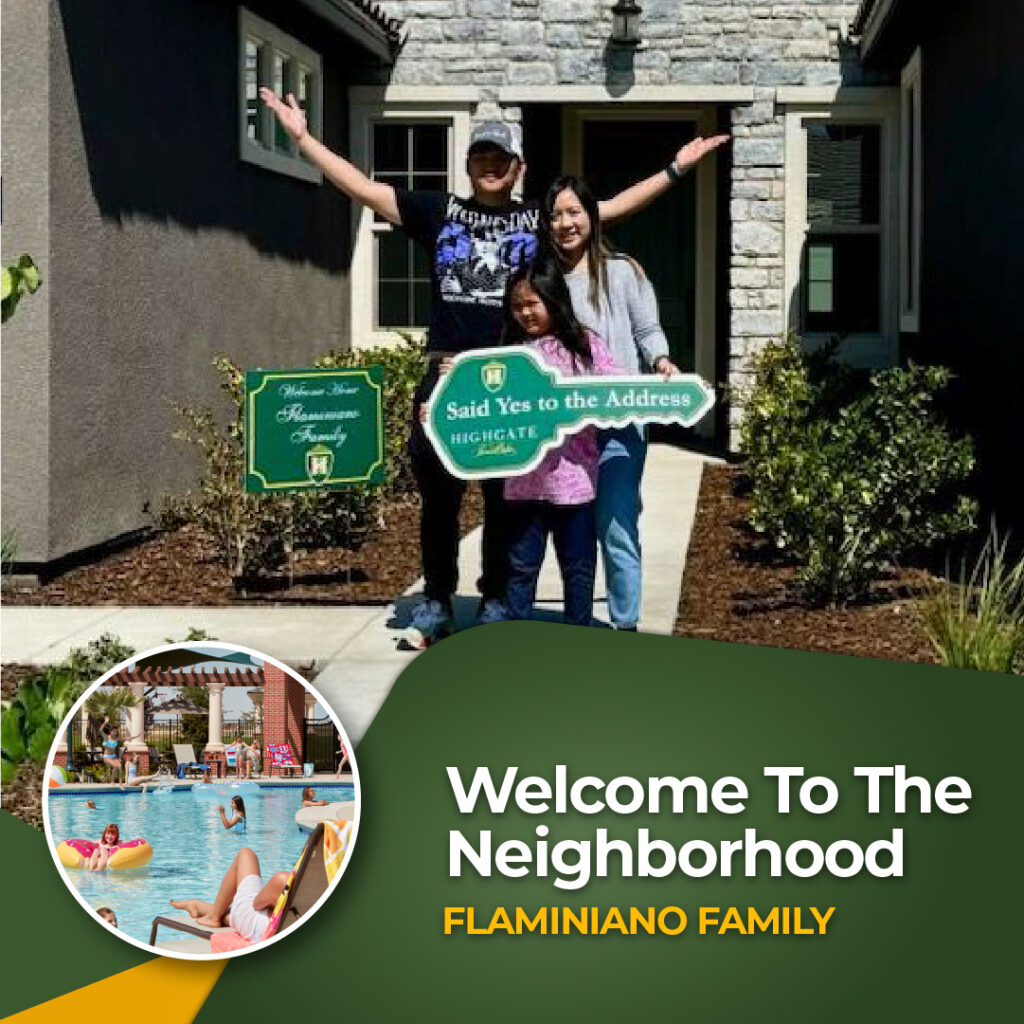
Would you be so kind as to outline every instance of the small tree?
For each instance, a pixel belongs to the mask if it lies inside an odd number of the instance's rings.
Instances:
[[[86,701],[84,707],[89,716],[88,729],[90,744],[95,745],[99,742],[100,730],[104,720],[108,719],[113,726],[119,727],[122,712],[139,704],[140,700],[128,688],[118,687],[111,690],[98,689]]]

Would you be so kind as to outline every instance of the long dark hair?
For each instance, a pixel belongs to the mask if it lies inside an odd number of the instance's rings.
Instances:
[[[242,797],[236,795],[231,798],[231,804],[241,815],[244,819],[246,816],[245,806]]]
[[[558,338],[575,359],[579,359],[587,367],[592,366],[592,353],[587,331],[578,321],[573,313],[570,295],[562,273],[556,262],[548,258],[541,257],[532,263],[519,267],[509,277],[505,293],[505,325],[501,343],[506,345],[519,344],[529,341],[529,337],[513,316],[511,303],[513,292],[518,285],[525,282],[535,291],[545,305],[551,322],[550,333]]]
[[[598,309],[602,292],[607,290],[607,274],[606,263],[608,259],[621,257],[627,259],[639,274],[643,276],[643,270],[632,258],[615,250],[603,235],[598,201],[585,180],[574,175],[562,175],[555,180],[548,189],[540,209],[541,237],[544,252],[561,265],[561,256],[554,242],[552,228],[552,221],[556,199],[564,191],[570,191],[577,197],[590,222],[590,235],[586,248],[589,282],[588,298],[593,308]]]

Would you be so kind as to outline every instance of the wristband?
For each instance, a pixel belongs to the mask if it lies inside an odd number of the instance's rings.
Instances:
[[[671,183],[674,184],[683,178],[683,172],[680,172],[674,159],[668,166],[665,171],[668,176]]]

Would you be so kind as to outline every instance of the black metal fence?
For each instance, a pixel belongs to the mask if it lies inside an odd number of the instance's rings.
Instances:
[[[316,772],[334,772],[338,764],[336,752],[340,746],[339,734],[332,721],[328,718],[320,720],[306,719],[305,724],[304,752],[302,760],[307,763],[312,762]]]

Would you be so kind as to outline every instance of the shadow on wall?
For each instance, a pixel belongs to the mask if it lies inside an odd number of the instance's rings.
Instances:
[[[90,0],[58,0],[71,74],[69,108],[78,114],[91,187],[103,219],[120,223],[133,216],[177,223],[187,229],[217,228],[243,234],[258,250],[335,271],[349,266],[349,203],[331,187],[317,186],[248,164],[240,159],[238,135],[238,5],[217,0]],[[255,0],[246,6],[300,39],[310,41],[323,57],[325,141],[334,148],[347,149],[346,81],[365,66],[365,58],[350,42],[299,7]]]

